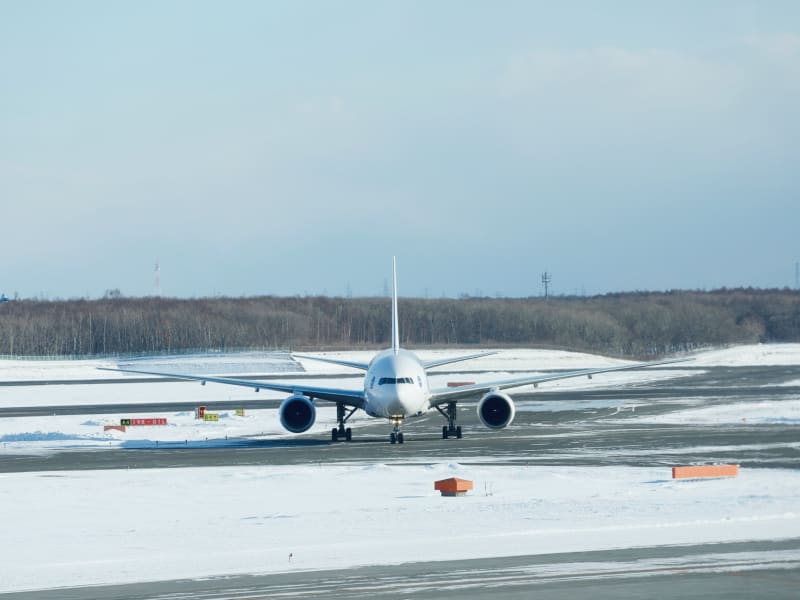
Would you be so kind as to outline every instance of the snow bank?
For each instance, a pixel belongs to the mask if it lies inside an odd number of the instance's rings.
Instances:
[[[746,345],[723,349],[703,352],[697,354],[692,364],[696,366],[706,367],[727,366],[773,366],[800,365],[800,344],[764,344]]]

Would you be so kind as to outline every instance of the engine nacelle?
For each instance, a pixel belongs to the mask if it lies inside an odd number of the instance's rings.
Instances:
[[[279,409],[280,421],[283,427],[287,430],[293,433],[301,433],[306,431],[314,424],[316,416],[315,406],[311,399],[303,395],[296,394],[284,400],[281,404]]]
[[[493,429],[501,429],[510,425],[514,418],[515,414],[515,407],[513,402],[509,396],[503,393],[497,392],[490,392],[483,396],[479,402],[477,408],[477,413],[480,420],[486,427]]]

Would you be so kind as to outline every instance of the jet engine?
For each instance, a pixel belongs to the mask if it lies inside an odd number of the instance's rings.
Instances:
[[[316,415],[315,406],[311,399],[303,395],[296,394],[289,397],[282,402],[279,409],[280,421],[283,427],[287,430],[293,433],[301,433],[306,431],[314,424]]]
[[[503,393],[497,392],[489,392],[481,398],[478,404],[477,409],[478,416],[481,422],[487,427],[493,429],[501,429],[511,424],[515,415],[515,407],[513,402],[509,396]]]

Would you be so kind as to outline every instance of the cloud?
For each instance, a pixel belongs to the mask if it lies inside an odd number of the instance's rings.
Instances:
[[[739,68],[734,65],[662,49],[633,50],[611,47],[572,50],[536,50],[512,57],[503,73],[501,88],[507,96],[525,98],[531,101],[562,103],[566,98],[568,104],[574,102],[624,110],[640,107],[657,108],[683,108],[713,110],[727,103],[732,95],[740,94],[746,82]]]
[[[667,169],[729,172],[733,169],[778,166],[796,151],[795,135],[787,136],[800,116],[800,37],[792,34],[752,36],[721,52],[716,50],[598,47],[578,49],[533,49],[510,56],[499,75],[500,119],[504,119],[507,137],[537,163],[594,165],[598,169],[648,169],[657,174]]]
[[[789,33],[776,33],[774,34],[754,34],[746,37],[744,43],[751,48],[769,58],[773,60],[782,61],[789,60],[793,61],[800,56],[800,35]]]

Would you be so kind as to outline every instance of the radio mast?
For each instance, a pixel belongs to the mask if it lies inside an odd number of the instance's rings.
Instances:
[[[544,272],[541,277],[541,280],[544,287],[544,295],[545,299],[548,299],[549,285],[552,279],[551,274]]]

